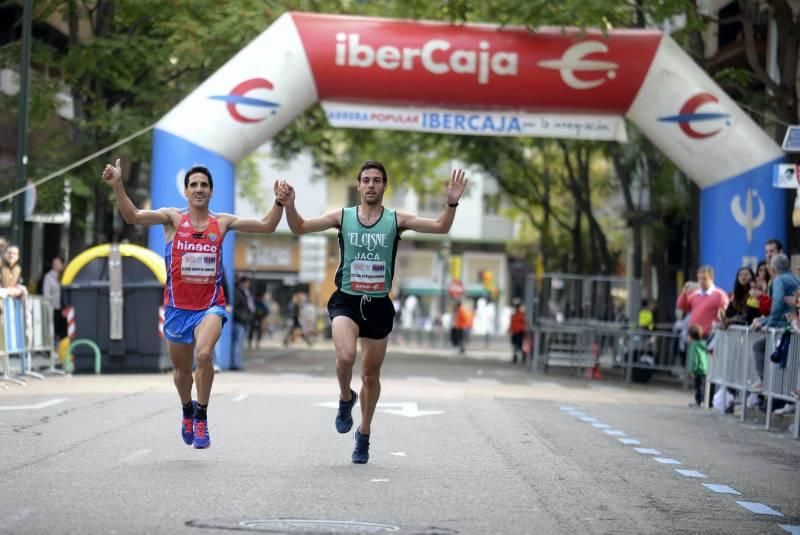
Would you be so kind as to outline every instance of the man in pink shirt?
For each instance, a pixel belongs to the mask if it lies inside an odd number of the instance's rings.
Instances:
[[[717,320],[721,311],[723,312],[727,308],[729,299],[726,293],[715,286],[713,281],[714,273],[712,266],[702,266],[697,270],[698,288],[691,288],[689,281],[685,284],[677,302],[677,308],[691,314],[690,327],[695,325],[701,328],[704,337],[709,337],[713,322]]]

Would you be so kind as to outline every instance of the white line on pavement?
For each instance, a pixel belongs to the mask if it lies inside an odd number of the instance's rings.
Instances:
[[[754,513],[775,516],[784,516],[783,514],[768,506],[759,502],[755,502],[737,501],[736,503]]]
[[[703,486],[716,493],[741,495],[742,494],[731,487],[726,485],[714,484],[703,484]]]
[[[600,421],[596,418],[588,416],[582,416],[584,417],[580,417],[580,420],[584,422],[596,422]]]
[[[372,479],[371,482],[387,482],[390,480],[386,479]]]
[[[609,429],[611,426],[607,424],[598,422],[596,422],[591,424],[592,426],[593,427],[599,429]]]
[[[134,452],[131,454],[125,457],[120,460],[121,463],[132,463],[146,456],[152,450],[148,449],[143,449]]]
[[[649,448],[635,448],[633,449],[639,453],[641,453],[647,455],[661,455],[661,452],[655,449]]]
[[[679,469],[675,469],[675,471],[682,475],[686,477],[695,478],[706,478],[708,477],[698,471],[692,470]]]
[[[603,432],[611,436],[625,436],[625,432],[618,430],[608,429],[604,429]]]
[[[679,465],[683,463],[675,459],[671,458],[657,457],[653,457],[653,459],[657,462],[661,464],[675,465]]]
[[[618,438],[618,439],[622,444],[627,445],[640,445],[641,443],[639,440],[630,438]]]
[[[439,384],[444,382],[438,378],[430,376],[407,376],[407,380],[412,381],[427,383]]]
[[[406,454],[403,452],[392,452],[391,455],[396,456],[402,457],[406,457]]]
[[[481,385],[498,385],[501,383],[497,379],[487,378],[468,378],[466,382],[470,384]]]
[[[778,526],[791,535],[800,535],[800,525],[780,525]]]
[[[8,411],[15,410],[35,410],[44,408],[52,406],[67,401],[67,399],[63,398],[59,398],[57,399],[53,399],[43,402],[36,404],[28,405],[6,406],[0,406],[0,411],[4,410]]]
[[[238,395],[231,400],[234,402],[239,402],[247,398],[248,394],[241,394],[239,395]]]

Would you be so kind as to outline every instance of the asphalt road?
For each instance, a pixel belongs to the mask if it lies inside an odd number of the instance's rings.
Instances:
[[[334,428],[336,389],[333,356],[328,348],[311,350],[272,348],[248,355],[247,371],[217,375],[208,417],[213,446],[205,451],[185,446],[179,436],[179,407],[169,374],[53,377],[0,392],[0,533],[220,533],[225,531],[281,533],[525,534],[578,533],[627,534],[668,533],[800,533],[800,442],[781,432],[767,432],[728,416],[687,407],[691,393],[663,385],[627,386],[532,374],[493,355],[460,358],[445,352],[390,353],[383,370],[381,404],[373,424],[369,464],[351,464],[352,434],[339,435]]]

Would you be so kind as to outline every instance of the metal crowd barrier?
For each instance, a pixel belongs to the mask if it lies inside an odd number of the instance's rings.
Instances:
[[[707,384],[713,384],[736,391],[742,402],[741,421],[747,418],[748,409],[746,401],[747,394],[755,391],[752,387],[760,382],[755,366],[752,347],[754,343],[765,338],[766,333],[762,331],[754,331],[747,327],[734,325],[724,329],[718,329],[714,331],[713,352],[709,360],[709,370],[706,380]],[[709,405],[711,388],[705,388],[706,406]]]
[[[679,336],[675,333],[663,331],[653,331],[638,329],[630,330],[623,327],[588,321],[579,323],[551,323],[541,322],[533,326],[534,339],[531,365],[532,371],[547,370],[551,367],[574,367],[580,376],[586,369],[595,367],[606,368],[616,367],[625,369],[625,381],[647,382],[655,371],[670,372],[688,384],[688,374],[685,361],[679,350]]]
[[[770,360],[770,356],[774,350],[777,342],[780,338],[782,330],[772,329],[767,338],[765,357],[764,384],[763,393],[767,400],[765,428],[770,429],[772,421],[772,413],[773,401],[777,399],[797,404],[797,400],[792,396],[800,387],[800,338],[797,333],[791,333],[787,360],[783,369],[779,363],[775,363]],[[800,412],[795,405],[793,429],[794,438],[800,438]]]
[[[714,350],[709,363],[709,371],[707,376],[706,401],[707,406],[710,396],[710,384],[736,391],[741,402],[742,409],[740,417],[743,422],[748,415],[747,398],[749,393],[759,393],[767,399],[767,411],[764,428],[770,429],[772,424],[772,406],[775,399],[796,403],[792,395],[800,386],[800,338],[796,333],[791,334],[788,359],[785,368],[780,368],[779,364],[771,362],[770,358],[782,330],[770,329],[766,331],[755,331],[743,326],[731,326],[726,329],[718,329],[714,331]],[[765,338],[765,363],[763,387],[760,391],[752,388],[761,381],[756,370],[753,352],[753,343]],[[800,439],[800,413],[795,409],[793,436]]]
[[[26,384],[24,377],[43,379],[43,375],[33,370],[33,354],[43,353],[48,355],[50,364],[48,372],[60,374],[65,372],[56,368],[57,358],[52,316],[53,310],[50,302],[41,296],[27,296],[21,299],[7,297],[0,301],[0,361],[2,365],[2,375],[0,381],[22,385]],[[12,356],[19,356],[19,373],[12,374],[10,360]],[[0,387],[6,388],[1,382]]]

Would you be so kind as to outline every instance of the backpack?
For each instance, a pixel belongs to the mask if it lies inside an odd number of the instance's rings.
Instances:
[[[779,364],[781,369],[783,369],[787,366],[789,348],[791,341],[791,329],[787,328],[783,332],[777,342],[774,350],[770,356],[770,361],[774,363]]]

